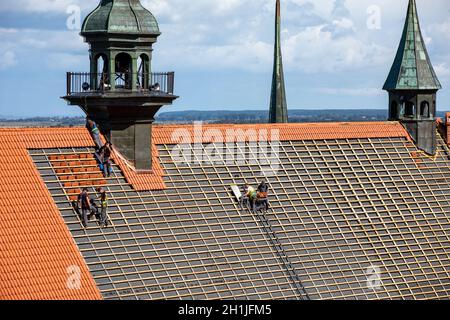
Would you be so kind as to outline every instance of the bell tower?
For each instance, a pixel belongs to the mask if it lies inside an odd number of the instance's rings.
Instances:
[[[389,120],[394,121],[400,121],[408,131],[418,148],[431,155],[436,154],[436,95],[441,86],[431,63],[421,32],[415,0],[409,0],[408,11],[404,28],[397,54],[383,89],[389,92]]]
[[[95,121],[106,138],[114,145],[115,149],[133,165],[138,172],[147,172],[152,170],[151,153],[151,130],[155,115],[162,106],[171,104],[178,97],[174,95],[174,72],[158,73],[152,72],[151,66],[153,45],[161,34],[155,17],[141,5],[140,0],[101,0],[97,8],[86,17],[82,27],[81,34],[90,47],[90,71],[85,73],[67,73],[67,94],[64,98],[70,105],[78,105],[88,117]]]

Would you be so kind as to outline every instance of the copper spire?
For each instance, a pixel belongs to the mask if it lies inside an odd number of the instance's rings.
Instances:
[[[276,0],[275,36],[274,63],[271,96],[270,104],[269,119],[270,123],[288,123],[288,116],[286,98],[283,67],[282,61],[281,40],[280,42],[281,34],[281,23],[280,4],[280,0]]]

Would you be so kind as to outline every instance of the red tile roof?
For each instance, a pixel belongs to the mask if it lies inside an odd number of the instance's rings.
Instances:
[[[226,142],[227,131],[236,133],[236,141],[256,141],[260,139],[258,137],[260,132],[266,129],[270,136],[272,131],[278,131],[280,141],[322,140],[369,138],[398,137],[403,137],[410,139],[409,135],[401,124],[397,122],[354,122],[350,123],[313,123],[291,124],[272,124],[236,125],[203,125],[201,131],[202,143],[210,143],[214,141],[220,142]],[[187,135],[195,136],[195,129],[193,125],[155,125],[153,129],[153,139],[155,144],[176,144],[183,137]],[[221,140],[217,138],[223,137]]]
[[[107,182],[98,167],[97,160],[95,159],[93,154],[81,153],[70,155],[55,155],[48,157],[58,178],[62,182],[66,193],[71,200],[76,200],[79,194],[84,187],[93,187],[95,188],[105,186]]]
[[[165,184],[163,180],[163,170],[158,159],[158,151],[156,145],[152,144],[152,164],[153,168],[151,173],[139,173],[135,170],[133,166],[128,163],[125,159],[120,157],[116,154],[113,154],[112,158],[115,163],[120,167],[128,183],[132,185],[134,189],[138,191],[157,190],[162,190],[166,188]]]
[[[29,154],[27,149],[63,148],[74,147],[92,147],[93,143],[87,131],[83,128],[61,128],[45,129],[0,129],[0,299],[100,299],[100,293],[55,204]],[[201,142],[207,143],[224,136],[228,129],[238,130],[237,141],[254,141],[258,139],[256,130],[265,129],[269,130],[278,129],[280,141],[397,137],[410,138],[403,126],[396,122],[375,122],[373,123],[335,123],[303,124],[259,125],[209,125],[203,127]],[[194,131],[193,126],[177,126],[155,125],[153,131],[153,174],[139,174],[123,160],[115,155],[114,160],[120,167],[129,183],[137,190],[147,190],[164,189],[163,170],[158,160],[157,144],[177,144],[176,135],[193,135]],[[69,276],[66,269],[71,266],[78,266],[81,270],[81,288],[73,291],[66,286]],[[206,130],[216,136],[214,140],[210,134],[204,135]]]
[[[74,145],[87,146],[91,143],[79,129],[72,130],[62,129],[2,129],[0,133],[0,293],[0,299],[101,299],[100,294],[79,251],[50,194],[40,176],[26,149],[37,148],[69,147]],[[81,289],[70,289],[67,284],[71,277],[67,269],[75,265],[80,268]]]

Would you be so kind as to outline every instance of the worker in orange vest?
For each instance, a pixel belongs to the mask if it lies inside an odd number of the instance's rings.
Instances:
[[[269,188],[268,184],[264,181],[262,181],[257,190],[257,197],[260,201],[264,202],[266,210],[266,212],[269,208],[268,194]]]

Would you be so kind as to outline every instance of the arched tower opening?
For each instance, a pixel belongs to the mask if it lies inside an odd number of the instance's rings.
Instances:
[[[404,116],[410,118],[415,117],[416,113],[416,108],[415,104],[411,101],[406,101],[405,103],[404,112]]]
[[[102,53],[100,53],[94,57],[94,61],[96,69],[95,71],[96,75],[96,88],[99,90],[106,90],[110,89],[110,80],[108,62],[108,58],[106,54]]]
[[[424,118],[429,118],[430,116],[430,105],[428,101],[422,101],[420,107],[420,116]]]
[[[129,53],[122,52],[115,56],[115,87],[118,89],[131,89],[132,87],[132,59]]]
[[[393,120],[398,118],[399,110],[399,106],[396,100],[391,102],[390,111],[390,120]]]
[[[143,53],[143,54],[139,55],[137,62],[137,66],[138,70],[137,69],[138,87],[139,87],[143,89],[148,90],[150,86],[150,59],[148,55]]]

